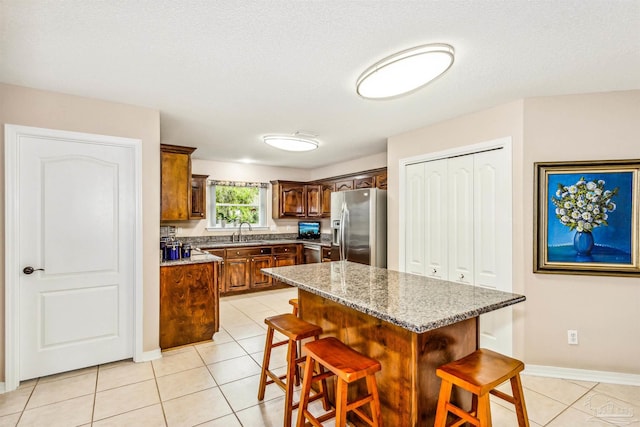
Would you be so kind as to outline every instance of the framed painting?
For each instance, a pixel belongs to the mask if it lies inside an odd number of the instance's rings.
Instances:
[[[640,276],[639,234],[640,230],[640,160],[615,160],[611,161],[591,161],[535,163],[534,271],[538,273],[583,274],[595,275]]]

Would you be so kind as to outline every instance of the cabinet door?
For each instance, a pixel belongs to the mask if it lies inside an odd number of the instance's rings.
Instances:
[[[334,184],[330,183],[325,183],[327,184],[322,184],[321,205],[321,217],[331,217],[331,194],[334,190]]]
[[[375,182],[375,178],[373,176],[369,177],[366,177],[362,178],[354,179],[354,187],[357,189],[369,188],[373,188],[375,185],[374,180]]]
[[[349,180],[345,180],[337,181],[335,184],[335,191],[343,191],[350,190],[354,189],[354,181],[355,180],[351,179]]]
[[[250,265],[251,283],[251,288],[258,288],[271,286],[272,282],[272,278],[262,273],[261,268],[268,268],[272,266],[272,255],[256,255],[251,257]]]
[[[511,280],[512,276],[511,263],[504,261],[510,259],[512,241],[511,206],[511,180],[509,176],[505,149],[475,154],[474,159],[474,281],[475,285],[508,292],[512,291]],[[479,325],[480,345],[507,355],[512,354],[512,307],[507,307],[502,309],[481,315]]]
[[[331,255],[332,257],[332,252],[331,248],[326,247],[322,247],[322,255],[321,262],[331,262],[332,260]]]
[[[207,175],[192,175],[191,182],[191,210],[190,219],[206,219],[206,183]]]
[[[215,281],[214,263],[203,263],[175,266],[161,267],[160,282],[160,347],[164,349],[211,339],[217,330],[218,302]]]
[[[375,176],[375,184],[376,188],[386,190],[387,188],[387,170],[376,175]]]
[[[304,217],[306,214],[305,207],[306,203],[305,196],[305,184],[285,184],[283,183],[281,187],[280,196],[280,216]]]
[[[464,283],[473,283],[474,233],[473,209],[474,195],[473,179],[474,175],[474,167],[473,156],[460,156],[460,157],[448,159],[447,169],[448,189],[448,213],[449,218],[448,235],[449,244],[448,257],[449,271],[448,280]]]
[[[224,257],[224,249],[210,249],[205,251],[219,257],[223,259],[219,264],[217,278],[218,284],[218,288],[220,293],[225,292],[225,283],[224,266],[225,268]]]
[[[279,255],[274,255],[273,260],[274,258],[274,267],[278,267],[296,265],[297,263],[297,255],[295,254],[277,254]]]
[[[317,217],[321,216],[322,212],[321,213],[322,207],[321,203],[322,193],[322,186],[314,184],[305,186],[306,200],[306,217]]]
[[[448,236],[447,232],[448,218],[447,163],[447,159],[425,162],[425,233],[425,275],[445,280],[448,278]]]
[[[424,163],[406,165],[405,184],[406,188],[405,192],[406,196],[405,209],[406,220],[405,223],[405,272],[414,274],[425,275],[426,270],[425,263],[425,253],[424,248],[427,237],[425,234],[425,195]]]
[[[191,209],[191,162],[190,155],[196,148],[165,145],[161,145],[161,220],[186,220],[190,219]]]
[[[226,286],[225,291],[229,292],[249,289],[250,285],[250,261],[249,257],[242,257],[240,258],[227,258],[225,261],[225,272],[226,278],[225,282]]]

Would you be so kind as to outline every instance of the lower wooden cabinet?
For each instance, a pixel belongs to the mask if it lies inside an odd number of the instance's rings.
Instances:
[[[321,250],[321,262],[331,262],[332,260],[332,248],[326,247],[322,247]]]
[[[280,285],[281,283],[262,273],[261,269],[279,266],[296,265],[302,263],[302,244],[269,245],[250,247],[245,246],[223,249],[207,249],[206,251],[224,259],[220,264],[219,281],[219,293],[224,294],[233,294],[233,293],[253,290],[266,289],[274,285]]]
[[[160,271],[160,348],[164,349],[212,339],[214,333],[219,330],[219,296],[217,284],[218,269],[219,265],[215,262],[194,264],[186,264],[171,266],[161,266]]]

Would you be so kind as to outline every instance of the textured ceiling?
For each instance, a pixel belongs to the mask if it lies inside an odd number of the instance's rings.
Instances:
[[[373,1],[161,0],[111,1],[81,0],[0,0],[0,82],[160,109],[162,143],[199,147],[193,157],[229,161],[249,159],[261,164],[295,167],[315,167],[386,151],[386,137],[520,98],[563,94],[640,89],[640,1],[567,0],[563,1]],[[446,75],[412,95],[385,101],[364,100],[355,94],[354,82],[363,70],[381,58],[410,46],[438,42],[450,43],[456,50],[456,60]],[[319,135],[320,149],[305,153],[284,153],[261,143],[260,135],[300,131]]]

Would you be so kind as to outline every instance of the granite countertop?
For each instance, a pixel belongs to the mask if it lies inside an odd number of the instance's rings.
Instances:
[[[258,240],[239,242],[233,242],[229,241],[221,242],[214,242],[198,244],[197,247],[201,249],[220,249],[232,247],[242,247],[265,246],[285,244],[296,244],[300,243],[305,244],[311,244],[330,247],[332,243],[328,242],[324,242],[313,240],[282,239],[274,239],[272,240]]]
[[[446,281],[348,262],[331,262],[261,269],[264,273],[296,287],[417,333],[429,331],[524,301],[525,296],[475,286]]]
[[[172,266],[194,264],[212,262],[219,262],[223,261],[223,258],[210,254],[206,252],[202,252],[197,250],[192,250],[191,257],[177,260],[169,261],[162,261],[160,264],[161,267],[168,266]]]

